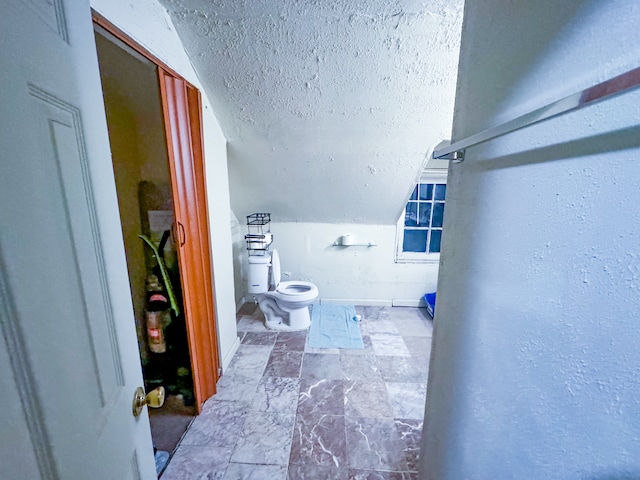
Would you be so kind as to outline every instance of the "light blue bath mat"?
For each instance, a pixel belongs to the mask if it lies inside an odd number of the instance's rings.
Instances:
[[[354,306],[332,305],[312,305],[311,324],[308,337],[308,343],[311,348],[333,348],[356,349],[363,349],[364,347]]]

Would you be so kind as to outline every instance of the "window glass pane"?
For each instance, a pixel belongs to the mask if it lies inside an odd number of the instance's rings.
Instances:
[[[430,219],[432,204],[431,202],[419,202],[419,225],[423,227],[429,227]]]
[[[444,203],[434,203],[433,210],[433,217],[431,227],[442,227],[443,225],[443,221]]]
[[[440,252],[440,250],[442,230],[431,230],[431,235],[429,248],[429,252],[432,253],[436,253]]]
[[[431,200],[433,195],[433,189],[434,185],[432,184],[420,184],[420,194],[419,196],[420,200]]]
[[[425,252],[426,250],[427,230],[404,230],[403,252]]]
[[[418,226],[417,209],[418,202],[408,202],[406,207],[405,216],[405,223],[404,221],[405,226]]]
[[[405,214],[404,218],[402,244],[398,246],[398,251],[407,253],[400,258],[410,261],[423,258],[427,259],[434,258],[430,254],[440,254],[446,191],[446,183],[439,183],[444,181],[443,177],[432,177],[424,176],[422,181],[415,185],[405,209]]]

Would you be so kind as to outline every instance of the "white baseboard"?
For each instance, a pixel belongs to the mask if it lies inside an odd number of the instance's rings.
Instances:
[[[344,299],[328,298],[322,298],[319,303],[322,304],[352,305],[367,306],[392,306],[392,301],[390,300],[360,299],[352,299],[348,298]]]
[[[392,300],[392,306],[397,307],[425,307],[426,303],[422,300],[408,299],[396,299]]]
[[[370,306],[402,307],[425,307],[426,305],[423,299],[418,300],[416,299],[392,299],[390,300],[346,298],[321,298],[317,303],[324,304],[349,305]]]
[[[236,303],[236,313],[238,312],[245,302],[245,296],[242,296]]]
[[[223,374],[226,373],[227,368],[228,368],[230,363],[238,349],[240,344],[240,338],[236,337],[235,341],[227,353],[222,360],[222,364],[221,366]]]

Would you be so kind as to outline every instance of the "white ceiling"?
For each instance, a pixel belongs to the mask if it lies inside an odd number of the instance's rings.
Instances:
[[[383,224],[395,224],[430,150],[442,139],[450,136],[462,14],[463,0],[372,0],[364,1],[342,0],[159,0],[168,11],[184,43],[228,141],[231,200],[233,210],[239,218],[256,211],[269,211],[275,221]]]

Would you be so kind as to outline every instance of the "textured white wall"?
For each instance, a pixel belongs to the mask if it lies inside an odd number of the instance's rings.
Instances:
[[[238,344],[235,316],[234,291],[230,220],[230,209],[226,146],[226,141],[211,108],[210,104],[179,38],[164,8],[154,0],[138,0],[131,2],[124,0],[92,0],[91,4],[93,8],[170,66],[203,92],[203,116],[204,146],[212,256],[220,351],[223,368],[227,366]]]
[[[439,264],[394,264],[396,226],[272,222],[271,229],[275,239],[272,248],[277,249],[281,260],[282,280],[302,280],[312,282],[318,286],[320,294],[320,302],[334,302],[365,305],[384,305],[417,306],[425,293],[435,291]],[[376,247],[336,247],[331,244],[344,234],[356,235],[359,243],[377,243]],[[246,280],[243,288],[246,292]]]
[[[233,210],[240,218],[257,211],[268,211],[281,221],[328,223],[395,224],[408,189],[431,147],[450,136],[463,0],[376,0],[356,2],[349,0],[294,2],[287,0],[226,1],[220,0],[159,0],[167,7],[205,87],[229,144],[229,168]]]
[[[637,160],[640,153],[640,92],[636,91],[467,150],[466,161],[450,167],[445,224],[447,243],[443,245],[422,455],[423,478],[436,480],[506,478],[618,479],[640,477],[639,299],[640,295],[640,173]],[[454,129],[456,139],[638,66],[640,5],[633,0],[508,2],[489,0],[466,4]]]
[[[245,300],[245,296],[247,289],[247,255],[246,244],[244,236],[247,232],[246,221],[242,222],[238,219],[232,210],[231,215],[231,225],[232,239],[234,275],[234,285],[236,308],[239,309]]]

